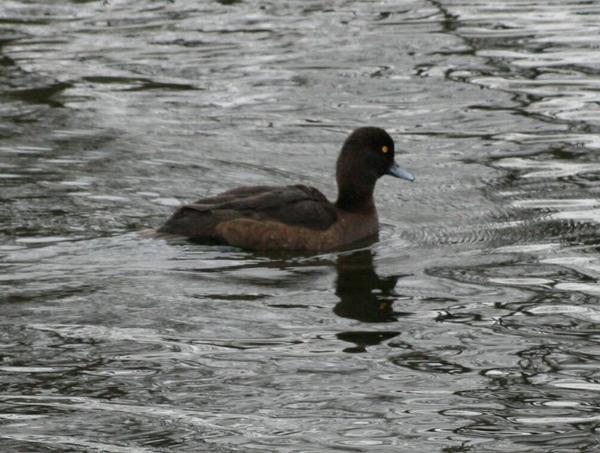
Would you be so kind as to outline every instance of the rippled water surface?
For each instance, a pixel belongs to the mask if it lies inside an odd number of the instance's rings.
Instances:
[[[600,265],[598,229],[600,218],[600,1],[463,1],[137,0],[2,0],[0,7],[0,443],[1,451],[238,452],[579,452],[600,450]],[[418,176],[414,184],[383,178],[376,193],[382,227],[379,241],[354,250],[310,256],[263,255],[237,249],[144,238],[139,232],[159,225],[179,203],[239,185],[304,182],[335,196],[334,164],[341,142],[352,128],[369,124],[387,128],[405,152],[397,159]]]

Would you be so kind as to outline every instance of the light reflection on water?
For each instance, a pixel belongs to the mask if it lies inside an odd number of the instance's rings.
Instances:
[[[0,446],[6,451],[453,451],[593,451],[598,446],[598,277],[598,82],[599,6],[592,2],[360,1],[264,3],[252,0],[203,2],[79,1],[36,2],[13,0],[0,7],[0,297],[4,321],[0,330]],[[140,231],[158,225],[178,203],[243,184],[284,184],[296,181],[317,186],[332,197],[335,189],[332,174],[337,151],[348,130],[367,123],[387,128],[405,152],[398,159],[419,176],[413,185],[382,179],[376,194],[382,227],[379,241],[351,251],[310,256],[262,255],[236,249],[148,239]]]

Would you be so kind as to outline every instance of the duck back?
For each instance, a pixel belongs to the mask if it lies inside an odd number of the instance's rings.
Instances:
[[[211,197],[200,199],[192,203],[181,206],[158,231],[159,233],[183,235],[196,240],[223,243],[230,243],[224,232],[229,224],[233,224],[242,219],[252,220],[254,225],[275,222],[288,226],[323,231],[332,226],[338,220],[335,206],[317,189],[303,185],[293,185],[291,186],[262,186],[240,187]],[[257,234],[257,228],[248,231],[248,235]],[[249,241],[265,239],[249,237]]]

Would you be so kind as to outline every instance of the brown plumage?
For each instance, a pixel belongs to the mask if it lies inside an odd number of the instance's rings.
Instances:
[[[342,247],[377,233],[378,229],[377,215],[372,195],[375,183],[380,176],[388,174],[413,181],[412,175],[399,169],[394,160],[394,145],[392,139],[384,130],[377,128],[359,128],[349,136],[341,150],[337,165],[338,199],[334,205],[317,189],[302,185],[241,187],[182,206],[158,229],[158,233],[180,235],[202,241],[228,244],[255,250],[285,250],[322,251]]]

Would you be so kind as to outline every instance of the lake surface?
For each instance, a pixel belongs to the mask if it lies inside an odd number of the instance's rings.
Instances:
[[[586,452],[600,449],[600,51],[600,1],[463,1],[137,0],[2,0],[0,14],[0,451],[93,452]],[[343,139],[353,129],[364,124],[387,128],[403,151],[396,159],[418,176],[415,184],[383,177],[375,191],[382,227],[379,241],[353,250],[309,256],[264,255],[232,248],[143,238],[139,232],[160,225],[178,204],[239,185],[305,183],[335,197],[334,163]]]

